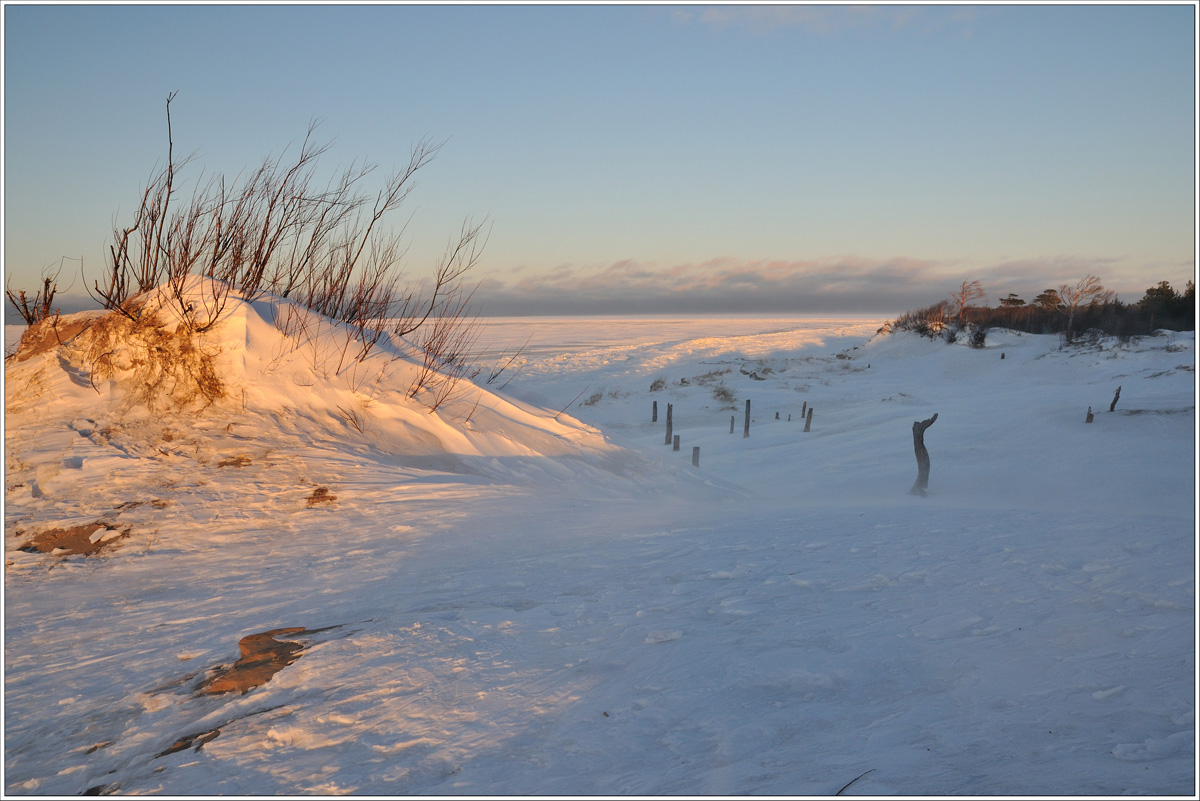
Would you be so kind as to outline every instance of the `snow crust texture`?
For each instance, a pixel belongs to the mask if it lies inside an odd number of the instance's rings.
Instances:
[[[276,299],[233,304],[228,319],[199,343],[223,384],[219,398],[138,397],[136,350],[114,355],[103,379],[83,337],[5,365],[5,794],[372,794],[383,795],[736,794],[831,795],[859,776],[843,795],[1195,794],[1195,352],[1192,332],[1063,347],[1057,338],[992,331],[982,350],[903,334],[874,335],[881,321],[770,318],[486,320],[482,339],[501,352],[527,346],[499,381],[478,381],[431,413],[427,396],[408,396],[418,364],[405,342],[386,342],[364,360],[334,370],[346,333],[330,322],[289,338]],[[107,546],[87,555],[21,550],[39,532],[94,524]],[[924,437],[933,464],[926,498],[907,494],[916,473],[911,426],[938,413]],[[255,660],[254,643],[266,643],[277,662],[244,692],[211,682]],[[668,402],[680,452],[664,443]],[[751,400],[750,437],[743,437],[745,400]]]

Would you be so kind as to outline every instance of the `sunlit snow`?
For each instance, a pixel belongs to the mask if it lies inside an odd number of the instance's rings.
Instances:
[[[480,343],[488,347],[476,388],[433,412],[403,392],[412,364],[381,347],[356,375],[330,370],[320,351],[291,346],[272,322],[278,310],[265,300],[234,306],[212,338],[229,396],[201,412],[146,411],[116,379],[93,386],[68,347],[5,365],[5,794],[693,794],[1195,794],[1195,346],[1192,332],[1062,347],[1059,338],[992,331],[984,349],[877,331],[883,319],[573,318],[484,320]],[[235,663],[243,636],[295,627],[300,656],[247,693],[204,693],[203,683]],[[34,531],[100,521],[109,546],[90,556],[21,551]],[[932,464],[928,496],[915,498],[912,423],[938,413],[925,438]],[[329,325],[315,345],[332,353],[342,335]],[[490,385],[488,367],[526,348]],[[664,443],[668,403],[680,451]],[[745,400],[751,400],[750,437],[743,436]]]

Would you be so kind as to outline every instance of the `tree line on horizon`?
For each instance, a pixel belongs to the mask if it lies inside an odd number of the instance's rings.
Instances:
[[[1188,280],[1183,291],[1177,291],[1166,279],[1147,289],[1141,300],[1125,304],[1094,275],[1089,274],[1075,283],[1046,289],[1028,301],[1012,292],[1002,297],[995,307],[980,304],[987,296],[980,280],[965,280],[949,294],[950,298],[924,308],[906,312],[889,325],[890,330],[908,330],[934,337],[945,336],[952,341],[960,334],[970,335],[972,344],[982,345],[988,328],[1004,328],[1033,334],[1061,334],[1069,343],[1090,332],[1123,338],[1150,334],[1159,329],[1179,331],[1195,330],[1195,288],[1193,280]]]

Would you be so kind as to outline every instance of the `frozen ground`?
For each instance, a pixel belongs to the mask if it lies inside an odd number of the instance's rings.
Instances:
[[[1056,338],[993,332],[983,350],[900,334],[874,337],[881,320],[588,318],[489,321],[481,341],[527,350],[492,386],[432,414],[386,387],[372,399],[283,349],[259,307],[246,307],[221,336],[222,357],[246,394],[197,417],[126,410],[119,381],[92,390],[69,352],[6,365],[5,794],[76,794],[92,788],[124,794],[836,794],[861,794],[1195,794],[1195,348],[1191,332],[1062,349]],[[201,682],[237,659],[240,637],[280,627],[303,627],[301,657],[247,694],[201,695]],[[33,530],[99,520],[130,534],[99,555],[62,557],[18,550]],[[933,463],[928,497],[907,494],[916,475],[911,424],[939,414],[925,435]],[[682,450],[663,444],[667,403]],[[742,437],[745,399],[752,400],[751,437]],[[319,485],[337,501],[306,504]],[[815,409],[810,433],[800,418],[804,405]]]

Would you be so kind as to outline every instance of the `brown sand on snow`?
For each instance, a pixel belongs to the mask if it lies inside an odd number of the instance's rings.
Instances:
[[[69,315],[67,320],[56,315],[44,319],[27,328],[18,344],[14,357],[17,362],[24,361],[36,355],[46,352],[74,339],[77,335],[88,328],[94,321],[94,315]]]
[[[92,537],[97,531],[116,531],[103,523],[95,522],[67,528],[48,529],[35,535],[22,549],[58,555],[71,555],[76,554],[91,555],[129,535],[127,530],[105,540],[98,536],[93,542]]]
[[[298,659],[304,646],[295,642],[275,640],[276,635],[304,633],[305,627],[289,627],[271,630],[247,636],[238,641],[241,657],[233,666],[209,680],[200,690],[200,694],[217,694],[236,691],[244,693],[267,682],[280,670]]]

